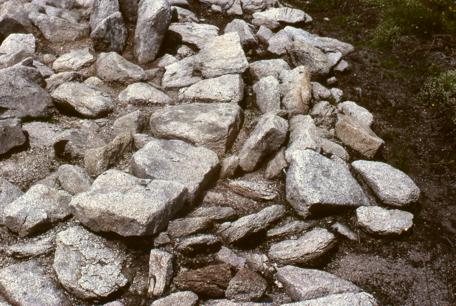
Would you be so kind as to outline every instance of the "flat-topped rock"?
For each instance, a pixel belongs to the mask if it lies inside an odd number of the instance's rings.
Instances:
[[[337,110],[348,116],[349,116],[356,120],[363,125],[368,127],[372,127],[371,126],[374,120],[372,113],[371,113],[366,109],[365,108],[360,106],[356,103],[352,101],[346,101],[337,105]]]
[[[298,9],[286,7],[281,7],[277,8],[270,8],[262,12],[257,12],[253,14],[253,18],[252,23],[257,26],[263,25],[271,29],[275,29],[279,27],[282,23],[286,24],[307,23],[312,21],[311,17],[303,11]]]
[[[395,209],[390,210],[376,206],[370,207],[360,207],[356,210],[356,214],[358,225],[367,231],[367,232],[382,236],[393,235],[400,235],[409,232],[413,225],[413,215],[412,213]]]
[[[9,54],[20,52],[23,52],[29,55],[34,54],[36,49],[36,40],[33,34],[27,34],[15,33],[7,36],[2,42],[0,46],[0,53]]]
[[[282,304],[282,306],[329,306],[327,305],[336,306],[352,306],[356,305],[363,306],[377,306],[379,305],[377,301],[371,294],[364,292],[357,293],[349,293],[333,294],[329,295],[319,298],[301,301],[294,303]]]
[[[59,57],[54,61],[52,66],[53,70],[58,72],[67,71],[76,71],[88,66],[95,62],[95,58],[90,52],[88,48],[82,49],[76,49],[64,54]]]
[[[55,238],[53,235],[48,237],[40,238],[25,242],[10,245],[4,248],[5,253],[9,256],[17,258],[23,258],[34,257],[47,254],[51,252],[55,247],[54,242]]]
[[[78,23],[67,20],[66,19],[54,16],[49,16],[45,14],[37,13],[31,18],[33,23],[41,32],[45,38],[49,41],[53,43],[67,42],[71,42],[76,41],[89,36],[89,25],[86,23]]]
[[[272,76],[268,76],[261,79],[252,87],[255,93],[256,101],[255,99],[256,104],[262,113],[272,112],[280,110],[281,102],[281,97],[280,86],[279,82],[276,78]]]
[[[193,22],[184,22],[182,23],[171,23],[168,30],[179,35],[184,43],[194,45],[200,49],[205,45],[207,41],[219,35],[219,28],[216,26],[208,24],[204,24]]]
[[[108,53],[100,53],[97,58],[96,65],[97,75],[105,81],[110,82],[116,82],[129,83],[141,81],[146,80],[147,76],[144,70],[139,66],[132,63],[128,61],[116,52],[110,52]]]
[[[225,294],[227,298],[237,301],[247,301],[245,302],[254,301],[260,299],[264,294],[267,288],[267,284],[266,280],[257,273],[246,268],[244,268],[239,270],[236,274],[230,281],[227,289]]]
[[[254,80],[259,80],[266,77],[273,76],[278,80],[283,70],[290,70],[290,67],[287,62],[282,59],[272,59],[268,60],[261,60],[250,63],[249,68],[249,72],[251,76]]]
[[[172,103],[172,98],[162,91],[151,85],[147,83],[139,82],[141,83],[134,83],[129,85],[120,93],[118,98],[120,102],[131,104],[148,105],[164,105]]]
[[[169,65],[165,67],[165,72],[162,79],[162,86],[166,89],[174,89],[179,88],[186,87],[201,81],[202,78],[194,73],[197,65],[198,61],[196,56],[189,56],[179,61]]]

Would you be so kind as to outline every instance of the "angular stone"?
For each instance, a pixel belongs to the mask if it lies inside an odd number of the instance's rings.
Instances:
[[[97,75],[105,81],[110,82],[116,82],[129,83],[141,81],[147,79],[147,75],[141,67],[130,62],[117,53],[113,52],[107,53],[100,53],[97,58],[96,65]]]
[[[264,26],[260,26],[256,34],[256,35],[258,39],[262,44],[267,45],[267,44],[269,40],[274,34],[270,29]]]
[[[300,221],[292,221],[281,226],[277,226],[267,231],[267,237],[272,238],[278,238],[287,236],[292,235],[299,234],[304,231],[308,229],[312,226],[312,223],[308,222]]]
[[[175,11],[177,15],[177,19],[180,23],[191,22],[198,22],[199,20],[197,16],[191,11],[187,9],[177,6],[172,6],[172,9],[175,10]],[[170,26],[171,27],[172,23]]]
[[[167,230],[169,235],[173,238],[178,238],[191,235],[208,229],[213,225],[210,219],[202,217],[191,217],[189,218],[185,218],[177,219],[170,221],[169,225]]]
[[[0,177],[0,224],[4,225],[4,209],[7,205],[23,195],[23,192],[15,185],[14,185],[7,180],[2,177]]]
[[[420,190],[410,177],[403,172],[385,163],[370,161],[363,161],[359,160],[352,163],[353,168],[369,186],[380,200],[385,204],[400,207],[418,201],[420,194]]]
[[[336,104],[340,103],[344,95],[344,93],[341,89],[337,88],[331,88],[330,90],[332,99]]]
[[[393,235],[400,235],[408,232],[413,227],[413,214],[408,212],[395,209],[391,210],[386,209],[376,206],[370,207],[360,207],[356,210],[356,214],[358,225],[367,231],[367,232],[382,236]]]
[[[300,155],[303,150],[310,149],[319,152],[321,145],[321,140],[318,134],[317,128],[311,116],[307,115],[296,115],[289,120],[290,130],[289,144],[285,152],[285,157],[288,162],[290,162],[294,159],[295,155]]]
[[[228,33],[214,38],[208,41],[201,50],[198,56],[201,72],[204,78],[212,78],[227,74],[242,74],[247,69],[249,65],[242,48],[239,35],[236,33]]]
[[[356,305],[363,306],[380,306],[376,300],[373,296],[369,294],[364,292],[359,293],[351,293],[333,294],[318,298],[294,303],[284,304],[281,306],[325,306],[329,305],[334,306],[352,306]]]
[[[269,179],[274,179],[279,176],[288,165],[288,163],[285,158],[285,150],[281,149],[268,163],[265,170],[264,177],[265,178],[271,180]]]
[[[231,156],[227,157],[222,161],[220,173],[220,178],[228,178],[233,177],[236,171],[238,170],[239,166],[239,158],[236,154]]]
[[[219,251],[216,255],[216,259],[220,262],[227,264],[235,268],[240,269],[245,268],[247,264],[246,259],[236,254],[235,252],[224,246],[223,245]]]
[[[112,294],[116,293],[128,284],[129,278],[126,272],[126,254],[124,248],[90,232],[80,226],[75,226],[58,233],[56,239],[56,249],[53,264],[53,268],[60,282],[65,289],[82,299],[96,299],[105,298]]]
[[[117,170],[108,170],[97,178],[93,183],[89,191],[74,196],[70,204],[76,217],[81,223],[95,231],[114,232],[122,236],[138,236],[153,235],[166,228],[169,220],[182,208],[186,195],[185,186],[176,182],[157,180],[151,181],[138,178]],[[130,209],[125,209],[127,202]]]
[[[0,119],[0,156],[9,152],[13,149],[24,145],[27,139],[22,128],[22,122],[18,119]]]
[[[341,223],[337,222],[332,225],[331,226],[331,230],[353,241],[358,241],[358,235],[352,231],[349,227]]]
[[[39,13],[35,15],[32,19],[33,23],[41,32],[46,39],[52,43],[71,42],[79,40],[89,35],[89,28],[88,24],[84,23],[77,23],[66,20],[66,19],[54,16],[48,16],[48,15]]]
[[[272,76],[268,76],[261,79],[253,86],[253,91],[255,92],[256,100],[255,99],[256,104],[262,113],[272,112],[280,110],[281,96],[279,82],[276,78]]]
[[[168,253],[164,251],[152,249],[150,252],[149,263],[149,278],[148,295],[151,297],[159,297],[163,294],[170,282],[172,277],[173,271],[173,264],[172,262],[173,258],[172,254]]]
[[[172,64],[165,67],[165,72],[163,76],[162,82],[162,86],[166,89],[172,89],[184,87],[189,86],[198,82],[201,80],[201,76],[194,75],[194,71],[197,64],[197,60],[196,56],[189,56],[177,62]]]
[[[89,118],[93,118],[101,116],[113,110],[114,106],[112,99],[109,95],[96,88],[87,85],[83,83],[73,82],[68,82],[62,84],[55,89],[51,94],[52,97],[57,104],[62,106],[63,108],[68,107],[75,111],[81,115]]]
[[[205,207],[200,207],[198,208],[189,215],[192,217],[204,217],[214,221],[224,221],[232,219],[237,215],[235,210],[234,209],[230,207],[218,206],[209,206]]]
[[[163,138],[174,138],[186,140],[196,145],[207,147],[217,152],[225,152],[234,142],[242,124],[243,116],[241,108],[235,104],[221,103],[206,104],[202,103],[194,103],[167,107],[153,113],[150,120],[150,127],[151,131],[155,136]]]
[[[267,288],[267,283],[265,279],[255,272],[245,268],[239,270],[236,274],[230,281],[227,289],[225,294],[227,298],[237,301],[254,301],[260,299],[264,294]]]
[[[311,231],[306,233],[299,238],[294,240],[285,240],[271,245],[268,254],[271,259],[283,264],[311,264],[334,248],[336,244],[336,237],[325,229],[321,228],[316,228]]]
[[[318,101],[323,100],[327,100],[331,98],[331,91],[327,88],[321,84],[317,82],[311,82],[312,88],[312,95],[314,99]]]
[[[88,66],[95,62],[95,58],[90,52],[88,48],[83,49],[77,49],[73,50],[68,53],[62,55],[54,61],[52,67],[55,71],[59,72],[64,71],[72,71],[70,70],[76,71]]]
[[[227,224],[227,226],[220,229],[219,233],[227,243],[234,243],[239,242],[244,239],[252,235],[260,232],[268,228],[272,224],[281,218],[285,214],[285,210],[283,206],[279,205],[272,205],[256,213],[245,216],[239,219],[234,222]]]
[[[170,25],[168,30],[179,35],[181,38],[183,43],[194,45],[200,49],[205,45],[207,41],[217,36],[219,32],[219,28],[216,26],[208,24],[202,24],[194,22],[186,22],[182,23],[173,23]]]
[[[0,289],[4,297],[10,302],[17,305],[36,305],[59,306],[67,306],[72,305],[70,301],[65,295],[63,290],[59,289],[57,284],[53,281],[46,268],[36,261],[28,261],[8,266],[0,270]]]
[[[48,89],[50,93],[51,92],[60,85],[67,82],[76,81],[82,81],[82,76],[80,73],[74,72],[70,71],[72,72],[62,72],[54,74],[45,80],[46,82],[46,89]]]
[[[84,192],[89,190],[92,183],[92,180],[84,169],[78,166],[66,164],[59,166],[57,173],[57,177],[61,187],[66,191],[71,194],[76,194]]]
[[[215,102],[224,103],[238,103],[243,100],[244,94],[244,83],[241,76],[237,74],[232,75],[226,75],[215,78],[202,80],[194,84],[187,88],[182,88],[179,92],[178,98],[180,102],[198,102],[211,103]]]
[[[228,180],[225,184],[229,189],[242,196],[248,198],[261,201],[263,200],[270,201],[275,199],[279,196],[277,190],[274,185],[269,182],[260,179],[250,180],[246,180],[242,179]]]
[[[265,157],[276,152],[282,145],[286,139],[288,128],[288,122],[284,119],[274,114],[268,113],[261,116],[255,128],[243,145],[239,154],[240,162],[240,167],[245,171],[252,171],[258,167]]]
[[[259,26],[263,25],[271,29],[275,29],[279,27],[282,23],[286,24],[307,23],[312,21],[312,18],[302,10],[286,7],[282,7],[278,8],[271,8],[263,12],[257,12],[253,14],[252,24]]]
[[[290,66],[282,59],[271,59],[269,60],[263,60],[257,61],[250,63],[249,68],[249,72],[252,78],[256,81],[266,77],[272,76],[278,79],[284,70],[290,70]]]
[[[172,306],[176,305],[185,306],[195,306],[197,303],[199,298],[196,294],[190,291],[184,291],[182,292],[176,292],[169,295],[163,298],[156,300],[152,302],[151,306]]]
[[[189,255],[194,254],[198,252],[209,252],[220,245],[221,243],[220,239],[216,236],[208,234],[201,234],[203,235],[192,236],[184,239],[179,242],[176,248],[176,250],[184,254]]]
[[[147,83],[132,83],[124,90],[119,94],[119,101],[124,103],[133,104],[138,104],[142,105],[147,104],[155,104],[160,105],[169,104],[173,101],[167,94],[151,85]]]
[[[132,112],[122,116],[115,120],[112,127],[113,130],[116,135],[121,134],[126,132],[130,132],[131,134],[140,133],[146,125],[146,116],[139,110]]]
[[[295,301],[300,301],[313,299],[335,294],[346,293],[357,293],[361,291],[361,289],[352,283],[337,276],[323,271],[311,269],[304,269],[293,266],[284,266],[286,267],[279,268],[276,275],[278,280],[283,284],[286,291],[291,298]]]
[[[6,206],[4,210],[4,221],[6,226],[12,231],[23,237],[39,231],[47,227],[51,224],[64,219],[70,215],[70,210],[68,204],[71,198],[66,192],[56,190],[43,185],[38,184],[33,186],[23,195]]]
[[[172,16],[171,8],[169,2],[166,0],[141,0],[138,5],[138,15],[134,39],[134,49],[135,55],[139,63],[142,64],[152,61],[156,58],[166,32],[170,24]]]
[[[316,125],[326,129],[328,130],[333,128],[336,121],[336,112],[335,107],[328,102],[326,101],[320,101],[319,103],[315,104],[311,111],[310,110],[310,114],[314,120]]]
[[[304,66],[299,66],[292,70],[283,70],[280,76],[282,100],[282,104],[287,111],[293,114],[307,114],[310,108],[310,101],[312,97],[312,90],[310,80],[311,75],[308,69]]]
[[[28,242],[19,243],[8,246],[4,250],[7,255],[17,258],[25,258],[38,256],[46,254],[50,252],[54,249],[54,237],[53,236],[42,238]]]
[[[83,158],[86,150],[90,148],[94,148],[104,146],[105,142],[101,139],[97,132],[90,128],[82,128],[80,129],[71,129],[65,130],[57,135],[54,140],[53,143],[54,152],[56,156],[63,157],[70,160]]]
[[[365,108],[360,106],[356,103],[352,101],[346,101],[337,105],[337,109],[344,114],[351,117],[357,121],[361,124],[367,127],[371,127],[372,124],[374,119],[372,114],[366,109]]]
[[[257,44],[257,40],[253,31],[253,26],[249,24],[245,21],[241,19],[235,19],[228,23],[224,29],[224,33],[236,32],[239,35],[241,43],[244,46],[254,46]]]
[[[14,33],[16,34],[11,34],[6,37],[2,42],[0,46],[0,53],[9,54],[16,53],[21,51],[32,56],[35,52],[36,48],[36,44],[35,37],[31,34],[26,34]]]
[[[286,194],[287,200],[290,204],[301,216],[305,217],[312,213],[328,210],[330,211],[337,208],[349,207],[368,206],[369,201],[361,187],[353,177],[347,167],[331,160],[311,150],[304,150],[295,154],[287,173],[286,182]]]

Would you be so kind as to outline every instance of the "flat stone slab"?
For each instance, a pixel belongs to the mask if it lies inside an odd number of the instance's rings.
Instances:
[[[70,204],[77,219],[86,226],[95,231],[114,232],[122,236],[143,236],[155,234],[166,228],[168,222],[183,206],[186,196],[186,190],[184,186],[176,181],[166,181],[158,179],[150,181],[138,178],[118,170],[108,170],[97,178],[93,183],[89,191],[74,196]]]
[[[184,43],[186,43],[197,46],[200,49],[205,45],[208,40],[217,36],[219,32],[219,28],[216,26],[208,24],[204,24],[192,22],[186,22],[182,23],[173,23],[169,26],[168,30],[179,35]]]
[[[112,82],[131,83],[146,80],[147,76],[144,70],[139,66],[130,62],[117,53],[115,52],[111,52],[107,53],[100,53],[97,58],[96,65],[97,74],[103,81]]]
[[[199,298],[196,294],[190,291],[179,291],[181,292],[176,292],[169,295],[160,299],[158,299],[152,302],[151,306],[172,306],[176,305],[185,306],[195,306],[197,303]]]
[[[360,207],[356,210],[356,214],[358,225],[368,232],[373,234],[386,236],[389,235],[400,235],[408,232],[413,226],[413,214],[408,212],[395,209],[390,210],[376,206],[370,207]]]
[[[352,163],[353,168],[369,186],[380,200],[385,204],[400,207],[418,201],[420,194],[420,190],[411,178],[403,172],[385,163],[372,161],[364,161],[360,160]]]
[[[73,50],[68,53],[62,55],[54,61],[52,66],[53,70],[58,72],[67,71],[76,71],[88,66],[95,62],[95,58],[90,52],[88,48],[83,49],[77,49]]]
[[[164,92],[147,83],[140,82],[128,85],[119,95],[119,101],[125,103],[131,104],[148,105],[163,105],[170,104],[172,101],[171,97],[170,97]]]

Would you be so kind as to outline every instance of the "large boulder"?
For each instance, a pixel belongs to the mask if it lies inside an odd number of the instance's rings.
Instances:
[[[183,206],[186,195],[186,188],[176,181],[152,180],[140,179],[118,170],[108,170],[97,178],[93,183],[89,191],[74,196],[70,204],[76,218],[82,223],[94,231],[113,232],[123,236],[138,236],[153,235],[166,228],[168,222]]]
[[[255,93],[256,101],[255,99],[256,104],[262,113],[272,112],[280,110],[281,102],[281,97],[279,81],[275,77],[271,76],[267,76],[259,80],[253,87]]]

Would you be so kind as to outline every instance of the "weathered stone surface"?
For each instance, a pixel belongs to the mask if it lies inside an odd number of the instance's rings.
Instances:
[[[256,97],[256,101],[255,99],[256,104],[262,113],[272,112],[280,110],[281,96],[279,82],[276,78],[272,76],[261,78],[253,87]]]
[[[170,282],[172,277],[173,271],[173,262],[172,264],[173,257],[171,253],[159,250],[153,249],[150,251],[149,264],[149,278],[148,295],[152,297],[159,297],[163,294]]]
[[[202,296],[209,297],[223,297],[226,289],[232,276],[231,268],[225,264],[218,264],[216,265],[212,265],[197,269],[192,270],[180,271],[174,279],[174,284],[181,290],[190,290]]]
[[[89,28],[88,24],[84,23],[78,23],[69,21],[63,18],[58,17],[54,16],[49,16],[45,14],[37,13],[39,14],[33,15],[32,21],[35,26],[39,29],[45,38],[51,42],[55,43],[62,42],[69,42],[76,41],[85,37],[89,36]]]
[[[74,196],[70,204],[77,219],[85,225],[95,231],[114,232],[122,236],[136,236],[153,235],[166,228],[168,222],[183,206],[186,194],[185,187],[177,182],[158,180],[151,181],[138,178],[117,170],[108,170],[94,181],[89,191]],[[130,209],[126,209],[127,202]]]
[[[18,119],[0,119],[0,155],[10,152],[11,150],[20,146],[24,145],[27,139],[22,128],[22,122]]]
[[[356,210],[356,214],[358,225],[367,231],[367,232],[382,236],[393,235],[400,235],[408,232],[413,227],[413,214],[408,212],[395,209],[391,210],[386,209],[376,206],[370,207],[360,207]]]
[[[372,114],[366,109],[365,108],[360,106],[356,103],[352,101],[345,101],[345,102],[338,104],[337,107],[338,111],[339,111],[344,114],[351,117],[356,120],[361,124],[367,127],[371,127],[372,124],[374,119]]]
[[[71,160],[83,158],[85,151],[89,148],[94,148],[104,146],[105,142],[101,139],[96,130],[89,128],[83,128],[79,129],[69,129],[65,130],[57,135],[53,142],[54,152],[56,156],[63,157]]]
[[[211,150],[201,147],[196,147],[179,140],[161,140],[153,138],[148,144],[134,154],[131,161],[131,167],[132,173],[138,177],[174,181],[183,184],[188,190],[191,202],[195,198],[206,184],[211,180],[218,166],[219,162],[217,155]]]
[[[283,71],[290,70],[289,64],[282,59],[272,59],[268,60],[261,60],[250,63],[249,68],[249,72],[253,79],[256,81],[266,77],[272,76],[278,79]]]
[[[343,236],[353,241],[358,241],[358,235],[351,230],[347,225],[337,222],[333,224],[330,229],[334,232],[338,233],[338,234]]]
[[[263,25],[271,29],[275,29],[279,27],[282,23],[286,24],[307,23],[312,21],[312,18],[302,10],[286,7],[282,7],[278,8],[271,8],[265,11],[261,12],[257,12],[253,14],[252,24],[259,26]]]
[[[100,53],[97,58],[96,65],[97,75],[105,81],[112,82],[116,82],[129,83],[141,81],[147,79],[147,76],[144,70],[139,66],[132,63],[128,61],[116,52],[110,52],[108,53]]]
[[[47,270],[41,264],[36,261],[27,261],[6,267],[0,270],[0,289],[4,297],[10,302],[17,305],[36,305],[61,306],[72,305],[63,292],[52,279]]]
[[[317,128],[311,116],[307,115],[297,115],[292,117],[289,121],[290,131],[289,144],[285,152],[285,157],[288,162],[291,162],[295,157],[295,155],[300,155],[303,150],[310,149],[319,152],[321,145],[321,140],[318,134]]]
[[[286,120],[274,114],[268,113],[261,116],[255,128],[243,145],[239,154],[240,162],[240,167],[245,171],[251,171],[257,168],[264,158],[271,154],[275,153],[282,145],[286,139],[288,128],[288,124]]]
[[[97,299],[104,298],[118,291],[127,285],[129,281],[128,276],[125,271],[127,262],[125,250],[119,245],[114,245],[103,238],[94,234],[79,226],[74,226],[57,234],[56,241],[56,249],[53,264],[53,268],[59,280],[63,287],[78,297],[84,299]]]
[[[281,306],[325,306],[329,305],[334,306],[377,306],[379,305],[375,298],[371,295],[367,293],[363,292],[357,293],[351,293],[333,294],[318,298],[294,303],[284,304]]]
[[[6,246],[4,250],[7,255],[17,258],[25,258],[38,256],[46,254],[50,252],[54,249],[54,236],[49,236],[51,237],[40,238],[36,240],[20,243],[14,244],[7,247]]]
[[[155,59],[163,40],[165,34],[170,24],[172,16],[170,4],[167,0],[141,0],[138,5],[138,15],[135,33],[135,44],[134,49],[136,57],[139,63],[143,64],[151,61]]]
[[[72,72],[64,72],[56,73],[46,79],[46,89],[50,92],[51,92],[60,85],[67,82],[76,81],[82,81],[82,76],[80,73],[71,71]]]
[[[311,269],[304,269],[289,265],[278,269],[277,272],[277,278],[283,285],[289,296],[295,301],[300,301],[313,299],[323,297],[328,295],[344,293],[357,293],[361,291],[361,289],[352,283],[338,277],[337,276],[323,271]]]
[[[12,231],[21,236],[26,236],[39,231],[53,223],[62,220],[70,215],[70,210],[68,204],[71,198],[69,194],[65,192],[56,190],[43,185],[38,184],[33,186],[23,195],[7,205],[4,209],[4,221],[6,226]]]
[[[184,254],[189,255],[194,254],[198,252],[209,252],[220,245],[221,243],[220,239],[216,236],[209,234],[200,234],[202,235],[192,236],[184,239],[179,242],[176,248],[176,250]]]
[[[309,71],[313,74],[325,75],[329,73],[331,69],[337,62],[334,62],[331,57],[326,54],[321,50],[305,41],[301,40],[296,40],[291,42],[291,45],[287,46],[287,50],[291,57],[292,61],[294,65],[303,65],[308,67]],[[340,57],[343,55],[339,52],[335,54]]]
[[[4,225],[4,209],[7,205],[23,195],[23,193],[18,187],[2,177],[0,177],[0,224]]]
[[[223,225],[227,225],[220,229],[219,233],[227,243],[235,243],[240,241],[246,238],[251,235],[255,234],[264,230],[268,228],[272,224],[278,220],[285,214],[285,210],[283,206],[279,205],[272,205],[256,213],[245,216],[231,223],[225,224]]]
[[[185,8],[184,8],[177,6],[172,6],[172,8],[176,13],[178,22],[184,23],[185,22],[198,22],[199,20],[197,16],[191,11]],[[171,27],[172,23],[170,26]]]
[[[292,70],[283,70],[280,75],[281,88],[282,100],[282,104],[287,111],[293,114],[304,114],[308,113],[310,106],[309,106],[312,96],[311,92],[310,73],[308,69],[304,66],[299,66]]]
[[[177,219],[170,221],[169,225],[167,230],[169,235],[174,238],[178,238],[190,235],[209,229],[213,225],[210,219],[202,217],[191,217],[189,218],[183,218]]]
[[[90,52],[88,48],[78,49],[73,50],[68,53],[62,55],[54,61],[52,67],[55,71],[59,72],[64,71],[72,71],[70,70],[76,71],[88,66],[95,62],[95,58]]]
[[[264,177],[267,179],[273,179],[278,177],[288,165],[288,163],[285,158],[285,150],[281,149],[268,163],[265,170]]]
[[[113,130],[116,135],[128,132],[132,134],[139,133],[142,131],[146,124],[146,117],[144,113],[139,110],[132,112],[122,116],[115,120],[112,127]]]
[[[271,259],[283,264],[310,264],[330,251],[336,244],[336,239],[333,234],[322,228],[316,228],[311,231],[306,233],[299,238],[294,240],[285,240],[271,245],[268,254]]]
[[[394,206],[398,206],[400,207],[418,201],[420,194],[420,190],[410,177],[403,172],[385,163],[370,161],[360,161],[362,160],[351,163],[353,168],[369,186],[383,203]]]
[[[111,97],[107,94],[96,88],[87,85],[83,83],[73,82],[69,82],[61,84],[51,94],[52,97],[57,104],[62,106],[63,108],[68,107],[75,111],[81,115],[90,118],[98,117],[112,111],[114,107]]]
[[[304,150],[295,154],[287,173],[286,184],[286,194],[287,200],[294,209],[302,216],[306,217],[311,213],[345,207],[352,207],[365,206],[369,205],[369,201],[361,187],[352,176],[346,166],[331,160],[311,150]]]
[[[198,60],[203,77],[208,78],[212,78],[227,74],[241,74],[247,69],[249,65],[242,48],[239,35],[236,33],[228,33],[209,40],[203,47],[198,55]]]
[[[267,231],[267,237],[274,238],[284,237],[286,236],[298,234],[312,227],[312,223],[310,222],[298,221],[292,221],[281,226],[277,226]]]
[[[232,219],[237,215],[236,211],[232,208],[227,206],[210,206],[204,207],[204,206],[198,208],[189,215],[192,217],[204,217],[214,221],[224,221]]]
[[[220,178],[229,178],[235,175],[235,172],[238,170],[239,166],[239,158],[236,154],[231,156],[227,157],[222,161],[221,166],[220,174]]]
[[[169,104],[173,101],[167,94],[151,85],[147,83],[132,83],[124,90],[119,94],[119,101],[130,104],[137,104],[141,105],[156,104],[160,105]]]
[[[57,178],[62,188],[69,193],[74,195],[89,190],[92,183],[92,180],[84,169],[78,166],[66,164],[59,166],[57,173]]]
[[[267,45],[269,40],[274,34],[270,29],[264,26],[260,26],[256,34],[256,35],[258,39],[262,44]]]
[[[184,291],[180,292],[176,292],[171,294],[170,295],[152,302],[151,306],[172,306],[176,305],[187,306],[195,306],[197,303],[199,298],[196,294],[190,291]]]
[[[225,184],[229,189],[238,194],[244,197],[253,199],[254,200],[268,200],[270,201],[276,199],[279,195],[274,185],[269,182],[260,179],[248,180],[240,178],[238,179],[228,180]]]
[[[257,40],[255,35],[253,31],[253,26],[249,24],[245,21],[241,19],[235,19],[228,23],[224,29],[224,33],[236,32],[239,35],[241,43],[244,46],[254,46],[257,44]]]
[[[189,86],[198,82],[201,80],[201,77],[193,74],[196,66],[197,66],[197,56],[189,56],[177,62],[172,64],[165,67],[165,72],[163,76],[162,82],[162,86],[167,89],[171,89],[184,87]]]
[[[25,34],[15,33],[7,36],[3,41],[0,46],[0,53],[10,54],[19,52],[23,52],[29,55],[34,54],[36,49],[36,44],[35,37],[31,34]]]
[[[208,24],[202,24],[194,22],[185,22],[183,23],[173,23],[170,25],[168,30],[179,35],[184,43],[194,45],[200,49],[205,45],[207,41],[217,36],[219,32],[219,28],[216,26]]]
[[[257,300],[261,298],[265,292],[267,288],[267,283],[265,279],[255,272],[245,268],[239,270],[236,274],[230,281],[227,289],[225,294],[227,298],[237,301],[244,301],[248,302]]]
[[[336,121],[336,110],[334,106],[332,105],[327,101],[320,101],[311,109],[310,114],[314,120],[316,125],[325,129],[329,130],[334,127],[334,125]]]
[[[317,82],[311,82],[312,88],[312,95],[314,99],[318,101],[323,100],[327,100],[331,98],[331,91],[327,88],[321,84]]]
[[[178,98],[180,102],[203,102],[210,103],[214,102],[225,103],[238,103],[244,99],[244,83],[241,76],[237,74],[232,75],[230,74],[214,78],[202,80],[194,84],[187,88],[182,88],[179,92]]]
[[[194,103],[167,107],[157,111],[151,116],[150,123],[150,127],[151,131],[155,136],[163,138],[174,138],[186,140],[194,144],[207,147],[217,152],[224,152],[229,148],[236,138],[242,124],[243,114],[241,108],[235,104],[221,103],[206,104],[202,103]]]
[[[227,264],[235,268],[240,269],[245,268],[247,264],[246,259],[240,256],[233,251],[228,248],[224,246],[223,245],[219,251],[218,251],[216,255],[216,259],[220,262]]]

